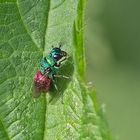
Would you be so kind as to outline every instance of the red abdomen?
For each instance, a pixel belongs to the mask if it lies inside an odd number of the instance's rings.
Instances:
[[[36,75],[34,77],[34,82],[35,92],[39,92],[37,93],[43,92],[47,92],[49,90],[51,83],[51,79],[49,77],[42,75],[40,71],[37,71]]]

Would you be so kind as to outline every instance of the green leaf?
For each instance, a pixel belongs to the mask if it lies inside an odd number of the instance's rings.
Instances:
[[[88,88],[85,84],[85,63],[83,41],[83,26],[84,18],[85,0],[0,0],[0,73],[0,139],[5,140],[57,140],[85,139],[90,140],[111,140],[108,127],[99,106],[96,101],[96,94],[94,88]],[[61,101],[61,98],[56,91],[52,89],[49,94],[42,94],[39,98],[35,99],[32,97],[33,91],[33,78],[38,68],[38,64],[41,58],[47,54],[51,48],[51,45],[57,46],[60,42],[63,43],[63,47],[68,53],[70,57],[60,70],[60,73],[71,76],[73,80],[69,81],[64,79],[58,81],[58,86],[63,96],[63,105]]]

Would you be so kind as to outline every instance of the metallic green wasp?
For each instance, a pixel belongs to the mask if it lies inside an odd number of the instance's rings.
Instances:
[[[61,65],[63,64],[61,63],[67,59],[67,52],[66,52],[61,49],[61,45],[58,47],[53,47],[52,45],[52,49],[48,55],[49,56],[47,56],[43,58],[42,59],[40,63],[40,70],[38,70],[34,77],[34,83],[35,91],[36,93],[47,92],[50,88],[50,87],[52,83],[57,91],[58,91],[58,88],[56,84],[56,79],[57,77],[69,79],[69,77],[62,75],[58,75],[59,70]]]

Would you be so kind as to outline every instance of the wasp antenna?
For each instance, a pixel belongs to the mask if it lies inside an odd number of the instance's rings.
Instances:
[[[60,48],[63,46],[60,44],[59,47]]]
[[[59,42],[59,47],[60,49],[63,45],[62,42]]]

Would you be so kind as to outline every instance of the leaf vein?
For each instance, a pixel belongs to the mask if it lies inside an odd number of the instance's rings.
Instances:
[[[16,4],[17,4],[18,13],[19,13],[22,23],[27,33],[30,37],[35,46],[38,48],[38,46],[35,42],[28,30],[25,24],[21,14],[20,11],[18,0],[17,0]]]
[[[8,134],[8,133],[5,127],[3,122],[2,121],[1,116],[0,118],[0,122],[2,125],[4,131],[6,135],[8,140],[11,140],[9,135]]]

